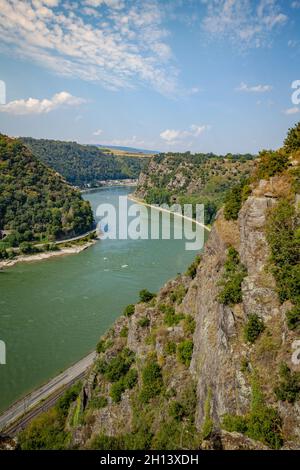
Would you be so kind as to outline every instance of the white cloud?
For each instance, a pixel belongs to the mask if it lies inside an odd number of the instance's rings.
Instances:
[[[50,99],[44,99],[40,100],[35,98],[28,98],[27,100],[21,99],[12,101],[4,105],[0,105],[0,112],[3,112],[15,115],[19,115],[40,114],[48,113],[58,108],[66,106],[76,106],[86,102],[83,98],[76,97],[67,92],[63,91],[56,94]]]
[[[194,124],[190,126],[188,130],[181,130],[167,129],[160,133],[160,137],[166,142],[171,145],[176,144],[188,138],[196,138],[198,137],[204,132],[210,128],[211,127],[206,125],[202,125],[200,126]]]
[[[264,85],[260,84],[252,86],[247,85],[246,83],[242,82],[239,87],[236,88],[236,91],[238,91],[250,93],[264,93],[269,92],[274,88],[270,85]]]
[[[94,137],[95,136],[100,136],[103,132],[103,130],[101,129],[99,129],[93,132]]]
[[[283,114],[290,115],[296,114],[300,112],[300,108],[298,107],[291,107],[293,108],[289,108],[283,111],[285,113]]]
[[[105,143],[105,145],[121,146],[128,147],[139,147],[145,145],[145,141],[137,138],[137,136],[132,136],[132,137],[124,139],[114,139]]]
[[[292,8],[296,9],[300,9],[300,1],[298,0],[294,0],[296,1],[292,1],[291,6]]]
[[[207,11],[202,23],[204,30],[212,36],[216,36],[222,39],[227,38],[236,46],[241,47],[260,47],[264,45],[268,45],[270,41],[270,36],[274,28],[286,23],[288,18],[281,10],[281,8],[277,0],[260,0],[258,4],[252,0],[201,0],[207,7]]]
[[[130,88],[141,85],[150,86],[162,93],[172,95],[177,91],[177,71],[172,62],[172,52],[166,41],[168,33],[163,24],[163,11],[157,0],[146,2],[123,2],[116,0],[86,0],[84,5],[88,8],[97,8],[98,14],[105,13],[105,20],[92,16],[85,14],[81,3],[77,2],[71,4],[66,2],[59,3],[59,8],[54,7],[54,0],[47,0],[47,4],[41,0],[1,0],[0,19],[0,49],[8,54],[33,61],[61,75],[96,82],[102,86],[112,90],[123,88]]]

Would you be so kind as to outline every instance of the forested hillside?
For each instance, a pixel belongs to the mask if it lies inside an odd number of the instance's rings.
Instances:
[[[211,223],[217,211],[224,201],[226,193],[230,188],[242,179],[247,178],[253,166],[253,156],[249,154],[243,155],[235,155],[229,154],[224,157],[211,154],[192,154],[188,153],[175,153],[161,154],[154,157],[140,175],[136,195],[151,204],[160,204],[164,203],[168,204],[177,203],[182,204],[193,203],[191,204],[201,203],[205,204],[205,223]]]
[[[63,178],[40,162],[20,140],[10,138],[0,134],[0,230],[9,231],[8,236],[4,239],[7,246],[17,246],[22,242],[28,242],[36,240],[52,240],[84,233],[93,227],[93,215],[89,202],[83,200],[80,193],[66,183]]]
[[[34,139],[29,137],[25,137],[21,139],[26,146],[30,149],[35,156],[59,173],[69,182],[74,185],[81,187],[92,186],[98,186],[101,180],[134,178],[136,179],[148,161],[148,157],[119,157],[112,154],[110,155],[102,151],[99,147],[88,145],[81,145],[75,142],[66,142],[54,140],[40,139]]]

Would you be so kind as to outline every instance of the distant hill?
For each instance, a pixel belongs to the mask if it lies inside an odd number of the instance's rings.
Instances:
[[[9,235],[5,238],[5,242],[12,246],[16,246],[25,241],[45,241],[74,236],[84,233],[91,229],[93,225],[93,214],[89,202],[83,200],[80,193],[65,182],[62,177],[38,160],[24,144],[18,139],[13,139],[0,134],[0,231],[8,231]]]
[[[151,204],[173,203],[186,204],[205,203],[205,223],[211,223],[218,209],[224,201],[227,191],[234,185],[239,183],[241,179],[249,176],[253,163],[253,156],[249,154],[220,156],[212,154],[194,154],[187,153],[174,153],[160,154],[153,157],[150,162],[141,173],[138,182],[136,195]]]
[[[142,158],[122,156],[117,156],[110,153],[102,151],[99,147],[90,145],[82,145],[75,142],[71,142],[43,139],[36,139],[29,137],[20,138],[26,146],[32,151],[35,156],[59,173],[70,183],[81,188],[92,186],[98,186],[102,180],[125,179],[130,178],[137,179],[140,173],[147,163],[148,158]]]
[[[154,155],[160,153],[160,152],[156,150],[152,150],[142,149],[131,147],[118,146],[108,145],[96,144],[97,147],[105,149],[110,149],[118,151],[119,150],[123,152],[131,154],[144,155]]]

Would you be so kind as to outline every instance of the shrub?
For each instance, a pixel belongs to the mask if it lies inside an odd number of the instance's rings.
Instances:
[[[118,355],[114,357],[107,363],[106,361],[98,362],[98,370],[111,382],[116,382],[127,373],[130,367],[134,361],[134,353],[127,348],[124,348]]]
[[[140,319],[138,323],[140,327],[145,328],[143,327],[148,327],[150,324],[150,319],[148,317],[144,317]]]
[[[225,429],[231,432],[241,432],[253,439],[260,441],[274,449],[279,449],[282,445],[283,442],[281,432],[281,419],[276,409],[269,407],[265,404],[264,398],[256,379],[253,379],[252,386],[252,399],[250,412],[244,416],[224,414],[222,424]]]
[[[33,246],[28,242],[27,242],[23,241],[25,242],[20,243],[19,249],[20,247],[20,252],[23,254],[30,254],[35,252],[35,250]]]
[[[96,350],[98,354],[103,353],[109,348],[111,344],[110,342],[103,339],[102,340],[101,338],[96,347]]]
[[[254,313],[255,314],[250,314],[248,317],[247,322],[244,328],[244,337],[247,342],[254,343],[258,336],[263,332],[265,328],[263,320],[256,314]]]
[[[287,136],[284,142],[284,147],[287,152],[290,153],[299,149],[300,147],[300,121],[299,123],[294,126],[294,127],[289,129]]]
[[[128,335],[128,328],[127,326],[123,326],[123,327],[120,332],[120,337],[126,338]]]
[[[56,408],[52,408],[31,421],[27,427],[18,436],[18,445],[23,450],[39,450],[43,449],[52,450],[59,450],[65,448],[68,437],[68,433],[65,432],[64,427],[64,421],[62,421]]]
[[[247,420],[244,416],[236,415],[225,414],[222,418],[222,426],[226,431],[231,432],[238,432],[244,434],[246,433],[247,429]]]
[[[298,372],[293,373],[288,366],[284,362],[280,366],[279,374],[281,380],[279,386],[275,387],[274,391],[276,396],[278,400],[282,401],[286,401],[290,403],[293,403],[300,398],[300,373]]]
[[[60,398],[56,404],[56,408],[60,415],[66,417],[69,411],[70,406],[72,402],[74,402],[80,393],[81,392],[82,384],[81,382],[77,382],[69,388],[66,391]]]
[[[184,315],[182,314],[177,314],[175,313],[175,309],[173,306],[169,305],[162,304],[159,308],[164,314],[164,323],[169,327],[177,325],[184,317]]]
[[[144,368],[142,372],[142,381],[143,385],[140,394],[140,400],[144,403],[149,403],[150,399],[160,394],[163,386],[163,381],[162,376],[161,369],[157,362],[151,360]]]
[[[165,346],[164,350],[166,355],[171,355],[176,353],[176,343],[173,341],[168,341]]]
[[[135,311],[135,306],[134,304],[130,304],[126,306],[123,313],[125,316],[129,317],[133,315]]]
[[[100,435],[93,438],[90,444],[90,449],[95,450],[123,450],[124,448],[124,440],[123,436],[116,436],[118,437],[109,436],[102,434],[100,434]]]
[[[146,289],[142,289],[139,293],[139,297],[141,302],[145,302],[146,303],[152,300],[156,295],[157,294],[152,293]]]
[[[121,380],[118,381],[112,384],[110,391],[110,395],[113,401],[113,402],[117,403],[120,402],[122,394],[125,390],[122,378]]]
[[[181,421],[183,418],[185,414],[183,405],[180,402],[176,401],[172,401],[169,407],[169,415],[177,421]]]
[[[217,298],[218,302],[225,305],[233,305],[242,302],[242,292],[241,285],[243,280],[246,275],[246,270],[244,266],[240,263],[239,255],[237,251],[232,247],[230,247],[227,252],[227,258],[225,262],[224,269],[224,273],[220,285],[224,287],[219,294]]]
[[[250,186],[248,184],[248,180],[243,180],[240,184],[233,186],[228,192],[225,198],[224,210],[224,214],[225,220],[237,220],[242,204],[247,198],[251,192]]]
[[[201,256],[199,255],[197,255],[195,259],[188,268],[185,274],[193,279],[194,279],[197,273],[197,269],[201,261]]]
[[[294,307],[289,311],[286,314],[288,328],[292,330],[299,329],[300,325],[300,305],[298,305]]]
[[[177,350],[177,354],[178,360],[182,363],[187,367],[189,367],[192,356],[193,350],[193,341],[191,340],[186,340],[178,344]]]
[[[184,319],[183,325],[184,331],[186,335],[190,335],[194,333],[196,325],[195,319],[194,319],[192,315],[186,315]]]
[[[138,379],[138,373],[136,369],[130,369],[127,374],[116,382],[112,384],[110,391],[110,396],[114,402],[118,402],[122,399],[121,398],[123,392],[128,389],[132,389],[136,384]]]
[[[285,152],[281,151],[269,151],[263,150],[265,151],[260,152],[259,157],[260,159],[256,173],[256,177],[259,179],[267,179],[274,176],[279,173],[283,172],[287,168],[289,164],[289,160],[288,156]]]
[[[186,294],[186,288],[182,285],[178,285],[171,294],[170,297],[172,302],[179,304],[181,304]]]
[[[6,259],[8,258],[8,254],[5,248],[1,247],[0,248],[0,260]]]
[[[108,402],[106,397],[104,396],[98,396],[94,397],[89,401],[88,406],[94,409],[100,409],[106,407]]]

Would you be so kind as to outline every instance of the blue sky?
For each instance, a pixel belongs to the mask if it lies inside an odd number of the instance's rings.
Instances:
[[[65,0],[0,0],[0,78],[6,85],[6,103],[0,105],[0,132],[15,136],[19,135],[144,148],[166,151],[256,152],[263,148],[275,148],[280,146],[288,128],[300,120],[300,105],[291,101],[293,81],[300,80],[300,0]]]

